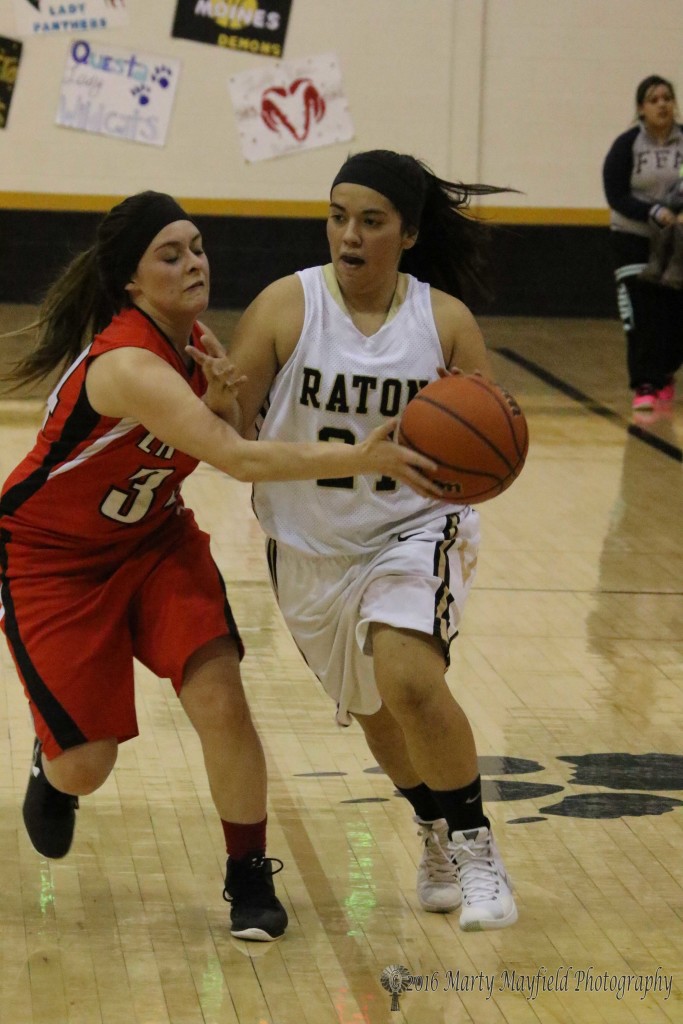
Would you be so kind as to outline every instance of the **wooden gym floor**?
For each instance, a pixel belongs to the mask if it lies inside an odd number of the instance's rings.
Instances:
[[[509,931],[464,934],[456,917],[425,914],[417,906],[414,885],[419,852],[409,808],[375,766],[358,728],[337,730],[330,703],[321,693],[282,626],[269,586],[260,530],[250,511],[249,487],[202,466],[185,485],[186,499],[210,533],[249,652],[242,667],[270,770],[269,852],[286,863],[276,882],[291,919],[285,939],[267,946],[231,940],[221,891],[225,857],[221,832],[211,804],[197,742],[168,684],[139,671],[138,703],[141,737],[123,746],[115,773],[99,793],[82,801],[74,847],[64,862],[49,862],[33,852],[20,817],[33,737],[29,718],[6,648],[0,645],[0,856],[3,867],[0,943],[0,1020],[5,1024],[457,1024],[578,1024],[679,1022],[683,1020],[683,551],[681,464],[683,402],[636,424],[630,417],[621,331],[616,321],[483,319],[496,375],[520,399],[530,423],[531,445],[526,469],[510,491],[482,507],[483,540],[479,570],[448,680],[470,717],[477,737],[487,809],[518,892],[520,922]],[[30,397],[0,402],[2,479],[33,442],[41,406]],[[385,966],[403,964],[416,979],[395,1013],[379,978]],[[226,337],[235,314],[216,314],[208,321]],[[4,330],[29,312],[7,306],[0,317]]]

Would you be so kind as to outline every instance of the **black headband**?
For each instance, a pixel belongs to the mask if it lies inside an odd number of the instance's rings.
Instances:
[[[425,196],[425,188],[416,189],[414,180],[409,180],[397,158],[383,152],[360,153],[351,157],[345,162],[332,183],[332,188],[341,183],[357,184],[373,189],[388,199],[402,216],[407,225],[415,228],[419,227]]]
[[[103,222],[99,240],[100,267],[116,295],[129,282],[142,256],[151,242],[164,227],[173,222],[190,219],[181,206],[169,195],[152,191],[129,197],[113,208]]]

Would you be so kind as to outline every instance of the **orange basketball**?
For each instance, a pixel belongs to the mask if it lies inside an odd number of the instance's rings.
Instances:
[[[438,379],[424,387],[407,405],[399,423],[399,442],[434,460],[440,466],[433,479],[445,484],[448,498],[462,504],[475,504],[491,499],[506,490],[519,475],[524,465],[528,448],[528,430],[525,417],[518,403],[504,388],[478,375],[459,374]]]

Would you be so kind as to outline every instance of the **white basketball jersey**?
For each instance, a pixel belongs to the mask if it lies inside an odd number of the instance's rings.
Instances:
[[[372,429],[401,412],[418,390],[437,377],[437,367],[445,364],[432,312],[429,285],[409,276],[407,293],[395,316],[370,337],[363,336],[329,292],[320,266],[298,272],[305,295],[305,314],[302,333],[290,358],[275,378],[257,426],[260,439],[322,441],[354,444],[364,439]],[[387,540],[449,510],[459,511],[463,506],[422,498],[407,486],[387,477],[364,476],[334,480],[256,483],[253,490],[253,506],[263,530],[273,539],[308,553],[361,555],[384,544]]]

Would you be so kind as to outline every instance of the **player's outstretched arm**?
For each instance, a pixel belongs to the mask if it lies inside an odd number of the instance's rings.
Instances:
[[[438,496],[439,492],[421,473],[433,473],[436,468],[432,461],[387,439],[396,424],[394,420],[375,430],[360,444],[352,445],[317,442],[246,441],[227,423],[213,413],[170,365],[150,352],[126,347],[98,356],[89,369],[86,386],[90,403],[101,416],[133,419],[142,424],[159,440],[217,468],[242,481],[324,479],[353,475],[388,475],[407,483],[423,495]]]

